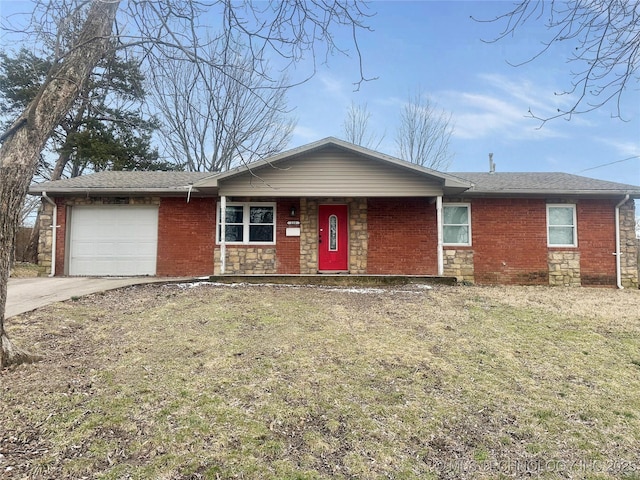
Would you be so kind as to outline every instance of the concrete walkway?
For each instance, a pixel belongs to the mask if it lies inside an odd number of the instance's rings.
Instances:
[[[145,277],[106,277],[102,278],[90,277],[39,277],[35,278],[9,278],[5,319],[55,302],[68,300],[73,297],[78,297],[98,292],[139,284],[190,281],[194,278],[167,278]]]

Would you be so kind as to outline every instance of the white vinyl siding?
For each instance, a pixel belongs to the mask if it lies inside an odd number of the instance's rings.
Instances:
[[[464,203],[443,204],[443,241],[444,245],[452,245],[467,246],[471,245],[471,211],[470,204]]]
[[[575,205],[569,204],[547,204],[547,228],[548,246],[553,247],[577,247],[576,211]]]
[[[225,227],[225,243],[232,245],[236,244],[240,245],[245,244],[275,244],[276,227],[275,223],[276,219],[276,207],[275,203],[269,202],[227,202],[226,206]],[[221,217],[220,204],[218,204],[218,222],[216,238],[218,244],[221,240]]]
[[[70,244],[68,256],[68,274],[80,276],[124,276],[155,275],[156,271],[158,227],[158,206],[134,206],[72,206],[69,234]]]

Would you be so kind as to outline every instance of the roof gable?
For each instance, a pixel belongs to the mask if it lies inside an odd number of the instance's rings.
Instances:
[[[468,181],[426,168],[330,137],[326,139],[244,166],[233,169],[197,183],[196,188],[217,187],[221,195],[234,196],[258,195],[299,196],[428,196],[442,195],[443,188],[460,193],[471,186]]]

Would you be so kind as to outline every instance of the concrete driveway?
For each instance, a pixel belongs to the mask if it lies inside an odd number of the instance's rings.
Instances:
[[[71,298],[132,285],[152,283],[177,282],[194,280],[190,278],[126,277],[110,278],[86,277],[39,277],[35,278],[9,278],[5,319],[55,302],[67,300]]]

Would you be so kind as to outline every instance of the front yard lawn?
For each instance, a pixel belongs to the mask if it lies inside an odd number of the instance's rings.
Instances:
[[[337,478],[457,479],[462,478],[537,478],[640,479],[640,290],[530,287],[408,287],[372,289],[268,286],[227,286],[203,284],[137,286],[61,303],[7,320],[7,329],[14,342],[45,356],[42,362],[0,372],[0,478],[314,479]]]

